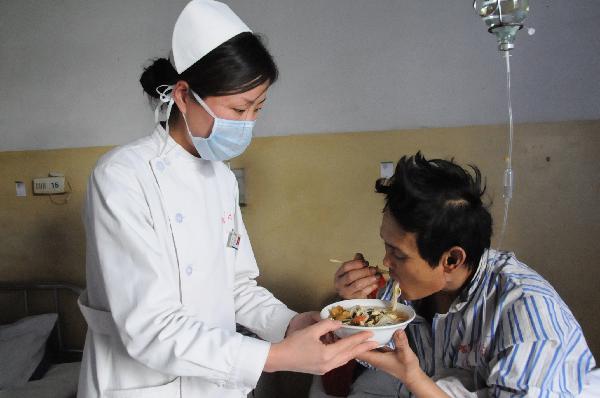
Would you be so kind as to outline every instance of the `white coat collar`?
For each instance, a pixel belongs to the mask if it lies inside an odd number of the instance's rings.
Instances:
[[[159,122],[155,128],[152,134],[153,141],[156,143],[157,151],[157,158],[168,161],[180,160],[189,161],[197,163],[206,163],[211,161],[194,156],[187,151],[180,145],[169,135],[167,135],[166,131]],[[167,141],[165,147],[165,136]]]

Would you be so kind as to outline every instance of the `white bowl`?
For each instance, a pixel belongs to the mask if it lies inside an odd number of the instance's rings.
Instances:
[[[364,331],[370,331],[374,333],[370,340],[375,341],[381,346],[385,345],[391,340],[393,335],[396,330],[404,330],[409,323],[415,318],[415,313],[414,309],[406,305],[398,303],[397,310],[408,315],[408,319],[403,322],[391,325],[383,326],[376,326],[370,327],[362,326],[342,325],[342,327],[334,331],[335,335],[342,338]],[[357,305],[365,307],[382,308],[390,307],[390,302],[377,299],[352,299],[350,300],[345,300],[330,304],[323,308],[320,313],[320,316],[323,320],[329,318],[331,308],[338,306],[348,309]]]

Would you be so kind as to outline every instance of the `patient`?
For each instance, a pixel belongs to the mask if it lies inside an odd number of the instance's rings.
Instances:
[[[380,232],[386,248],[383,263],[390,271],[390,281],[380,294],[381,298],[390,300],[392,278],[398,281],[402,291],[401,299],[414,307],[419,315],[404,332],[397,333],[390,345],[393,351],[383,352],[371,351],[359,357],[372,365],[357,378],[352,387],[351,397],[389,396],[446,397],[510,396],[553,397],[575,396],[581,391],[588,372],[596,365],[576,319],[552,286],[537,273],[518,260],[513,253],[489,249],[493,219],[481,200],[484,192],[480,171],[474,166],[469,171],[450,161],[424,158],[419,151],[415,156],[401,158],[392,178],[378,181],[375,188],[386,198]],[[342,298],[363,298],[376,288],[373,276],[362,259],[345,262],[335,274],[335,288]]]

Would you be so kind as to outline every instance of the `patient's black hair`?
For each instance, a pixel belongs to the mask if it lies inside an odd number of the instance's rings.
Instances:
[[[486,189],[479,168],[470,164],[473,174],[450,160],[434,159],[427,160],[419,151],[415,156],[404,156],[399,160],[393,176],[388,179],[378,179],[375,190],[386,195],[384,211],[388,210],[403,230],[416,234],[417,247],[422,258],[428,262],[431,267],[436,267],[443,253],[455,245],[466,251],[466,263],[470,269],[475,268],[485,249],[489,248],[492,232],[492,218],[487,206],[481,201]]]

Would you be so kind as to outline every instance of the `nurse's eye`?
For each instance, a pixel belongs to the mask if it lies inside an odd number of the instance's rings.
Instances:
[[[233,108],[234,111],[239,114],[242,114],[246,112],[246,110],[242,109]]]

